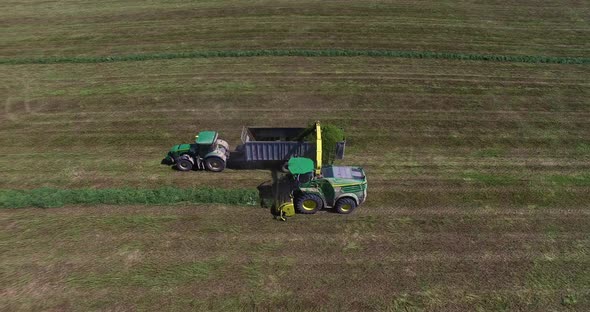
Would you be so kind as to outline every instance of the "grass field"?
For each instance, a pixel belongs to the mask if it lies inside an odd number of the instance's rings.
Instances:
[[[266,171],[178,172],[158,164],[172,145],[191,140],[199,129],[215,129],[235,147],[243,125],[302,126],[316,119],[344,126],[347,136],[346,158],[340,163],[364,166],[370,185],[367,203],[348,217],[330,213],[294,217],[285,223],[274,221],[266,208],[217,204],[104,205],[0,209],[0,310],[326,310],[576,310],[590,310],[590,66],[586,64],[553,64],[374,57],[264,57],[199,58],[86,64],[38,64],[0,65],[3,107],[0,111],[0,190],[136,188],[140,189],[209,187],[251,189],[272,177]],[[34,0],[0,4],[0,59],[56,57],[95,57],[150,53],[259,49],[338,49],[416,51],[590,58],[590,6],[581,1],[362,1],[125,1],[111,2],[65,1],[58,4]]]
[[[421,50],[460,52],[570,56],[589,56],[588,19],[590,9],[584,1],[567,0],[531,1],[477,1],[471,0],[449,1],[359,1],[349,0],[329,1],[303,0],[295,2],[287,0],[229,1],[147,1],[133,0],[100,2],[86,1],[61,1],[57,4],[35,0],[19,1],[9,0],[4,2],[0,20],[2,24],[0,57],[95,55],[112,55],[133,53],[224,49],[291,48],[319,48]]]

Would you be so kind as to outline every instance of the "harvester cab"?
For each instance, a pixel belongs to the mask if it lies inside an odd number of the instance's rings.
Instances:
[[[320,169],[320,174],[315,174],[312,160],[305,158],[292,158],[289,162],[289,168],[294,181],[294,187],[291,194],[291,201],[284,203],[278,207],[280,217],[283,221],[285,216],[292,216],[296,211],[303,214],[313,214],[322,209],[327,208],[332,208],[337,212],[343,214],[349,214],[357,207],[366,201],[367,193],[367,182],[365,172],[361,167],[343,166],[327,166]]]
[[[364,171],[361,167],[341,166],[328,166],[321,169],[321,174],[314,177],[308,181],[300,183],[294,193],[294,206],[297,211],[303,214],[312,214],[324,208],[334,208],[336,212],[343,214],[351,213],[358,206],[365,202],[367,194],[367,181]]]
[[[191,144],[181,144],[173,146],[161,163],[168,165],[174,165],[179,171],[189,171],[193,169],[198,169],[207,170],[215,172],[220,172],[224,170],[229,156],[229,145],[225,140],[219,139],[217,131],[201,131],[195,138],[195,143]]]
[[[282,204],[277,207],[279,218],[284,221],[286,216],[292,216],[296,211],[303,214],[313,214],[324,208],[334,208],[336,212],[343,214],[349,214],[357,207],[366,201],[367,193],[367,182],[365,173],[362,167],[340,166],[331,166],[322,167],[322,140],[320,123],[316,121],[316,157],[315,162],[310,158],[294,157],[288,161],[288,168],[294,180],[294,186],[290,195],[291,200]]]

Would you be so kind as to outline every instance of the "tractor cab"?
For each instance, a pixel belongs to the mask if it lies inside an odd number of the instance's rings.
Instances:
[[[229,146],[227,142],[218,138],[218,133],[215,131],[201,131],[195,138],[195,143],[191,144],[181,144],[173,146],[161,163],[167,165],[174,165],[179,171],[189,171],[193,169],[205,169],[210,171],[219,172],[224,170],[229,154]]]
[[[195,135],[195,140],[196,150],[200,157],[205,157],[209,153],[214,151],[217,149],[223,149],[227,150],[229,148],[221,144],[215,144],[218,140],[218,133],[215,131],[201,131],[196,137]]]

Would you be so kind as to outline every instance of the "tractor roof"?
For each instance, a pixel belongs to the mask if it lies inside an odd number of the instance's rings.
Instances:
[[[196,139],[196,143],[199,144],[209,145],[214,143],[217,138],[217,132],[215,131],[202,131],[198,133],[198,138]]]

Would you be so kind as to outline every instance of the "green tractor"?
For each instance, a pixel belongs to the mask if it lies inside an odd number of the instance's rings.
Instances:
[[[294,215],[295,211],[304,214],[313,214],[324,208],[332,208],[337,212],[343,214],[349,214],[357,207],[366,201],[367,193],[367,181],[365,173],[361,167],[341,166],[327,166],[322,168],[318,168],[320,173],[314,172],[314,164],[312,160],[307,158],[291,158],[288,167],[295,181],[292,195],[293,201],[284,203],[278,207],[279,213],[283,220],[283,215],[288,216]]]
[[[227,142],[218,138],[218,133],[215,131],[201,131],[196,137],[195,144],[181,144],[173,146],[161,163],[167,165],[174,165],[179,171],[189,171],[193,169],[209,170],[215,172],[220,172],[224,170],[226,166],[226,162],[229,156],[229,146]]]

